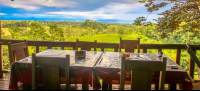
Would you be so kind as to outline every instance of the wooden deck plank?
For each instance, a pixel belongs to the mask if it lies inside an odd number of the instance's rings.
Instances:
[[[8,80],[5,76],[4,78],[0,79],[0,90],[9,90],[9,78]],[[112,85],[112,90],[118,90],[119,89],[119,85],[115,84]],[[124,91],[125,90],[130,90],[131,89],[131,85],[125,85]],[[77,90],[82,90],[82,84],[77,84],[78,88]],[[89,90],[93,90],[94,89],[90,86],[89,85]],[[168,90],[168,86],[166,84],[165,89],[166,90]],[[154,87],[156,86],[152,85],[152,89],[150,90],[154,90]],[[178,86],[177,85],[177,90],[180,90]],[[75,86],[75,84],[71,84],[71,86]],[[103,89],[98,89],[101,90]]]
[[[9,76],[4,76],[4,77],[0,79],[0,90],[9,90]]]

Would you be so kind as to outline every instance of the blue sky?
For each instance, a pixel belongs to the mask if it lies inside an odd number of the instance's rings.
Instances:
[[[143,3],[139,3],[138,0],[13,0],[15,1],[7,0],[0,0],[1,19],[4,20],[53,20],[80,21],[85,21],[86,19],[90,19],[105,23],[115,22],[122,23],[133,23],[133,19],[134,20],[138,17],[142,16],[146,17],[149,13]],[[148,17],[148,21],[155,22],[151,19],[155,19],[158,17],[162,17],[162,16],[156,14],[160,13],[165,10],[169,9],[174,5],[172,4],[166,6],[162,8],[158,11],[151,13]],[[159,2],[161,1],[156,1]]]

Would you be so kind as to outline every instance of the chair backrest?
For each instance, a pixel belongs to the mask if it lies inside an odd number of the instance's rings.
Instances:
[[[134,54],[134,50],[135,46],[137,46],[138,52],[139,54],[140,52],[139,48],[140,50],[140,38],[137,39],[139,40],[122,40],[122,38],[120,37],[119,50],[121,53],[121,49],[124,48],[125,50],[125,52],[133,52]]]
[[[36,57],[36,55],[34,54],[32,54],[32,90],[36,90],[37,89],[37,85],[36,82],[37,84],[36,78],[37,80],[36,76],[37,78],[36,71],[36,67],[40,67],[42,68],[43,76],[43,80],[44,90],[60,90],[60,77],[59,68],[61,67],[65,68],[66,80],[66,90],[69,90],[70,86],[69,75],[70,61],[70,57],[69,55],[65,55],[67,56],[62,58],[60,57]]]
[[[78,50],[78,47],[81,47],[81,50],[91,51],[91,48],[94,48],[94,51],[96,51],[97,45],[97,40],[94,41],[94,42],[80,41],[77,39],[76,40],[76,50]]]
[[[156,71],[160,71],[159,85],[159,89],[162,90],[164,90],[165,78],[166,68],[166,64],[167,58],[165,57],[160,60],[162,61],[151,61],[147,60],[149,61],[139,60],[128,60],[124,57],[122,57],[121,64],[121,68],[120,85],[120,90],[124,90],[125,76],[126,78],[125,74],[125,70],[130,70],[131,72],[131,90],[151,90],[152,76],[153,73],[152,72]]]
[[[17,43],[11,44],[9,41],[8,45],[9,53],[10,64],[11,64],[15,61],[17,61],[24,58],[29,56],[28,47],[27,41],[25,39],[24,42]]]

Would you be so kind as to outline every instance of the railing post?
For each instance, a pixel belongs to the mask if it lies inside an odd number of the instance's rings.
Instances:
[[[114,48],[114,52],[118,52],[118,48]]]
[[[181,53],[181,49],[177,49],[176,52],[176,62],[179,66],[180,65],[180,61]]]
[[[73,51],[74,50],[78,50],[78,48],[76,49],[76,47],[73,47]]]
[[[192,59],[191,55],[190,57],[190,62],[189,69],[189,73],[192,79],[194,79],[194,75],[195,63]],[[196,49],[192,49],[195,54],[196,54]]]
[[[143,48],[143,53],[147,53],[147,49],[145,48]]]
[[[162,49],[158,49],[158,54],[161,50],[162,52]]]
[[[64,47],[61,47],[61,50],[64,50]]]
[[[101,48],[101,51],[104,52],[104,48]]]
[[[0,78],[3,78],[3,66],[2,55],[3,57],[2,53],[3,49],[2,51],[2,45],[0,43]]]
[[[0,78],[3,78],[3,66],[2,55],[3,57],[2,53],[3,49],[2,51],[2,45],[0,43]],[[0,40],[1,38],[1,11],[0,13]]]
[[[39,46],[36,46],[36,53],[39,53]]]

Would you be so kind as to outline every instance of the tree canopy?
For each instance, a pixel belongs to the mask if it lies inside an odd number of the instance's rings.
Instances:
[[[138,2],[145,3],[145,7],[147,7],[148,12],[151,12],[159,10],[159,8],[165,7],[167,5],[171,3],[174,3],[174,6],[171,7],[171,9],[163,11],[163,12],[157,15],[162,15],[165,17],[160,17],[154,20],[157,21],[157,27],[156,27],[158,32],[162,32],[162,38],[164,38],[170,36],[170,33],[176,31],[176,34],[182,34],[188,32],[192,33],[193,34],[189,36],[191,37],[195,37],[199,38],[200,24],[200,18],[199,20],[200,14],[200,9],[199,11],[200,5],[200,1],[198,0],[189,0],[185,1],[181,0],[167,0],[172,2],[167,2],[155,3],[155,0],[144,0]],[[177,31],[177,30],[181,30],[182,31]]]

